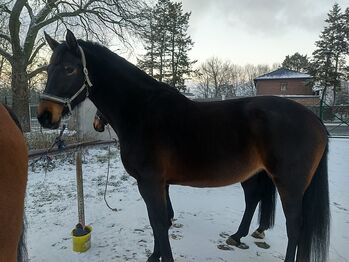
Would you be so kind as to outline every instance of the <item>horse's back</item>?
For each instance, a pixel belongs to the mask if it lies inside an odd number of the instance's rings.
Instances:
[[[17,247],[22,230],[24,207],[25,188],[26,188],[28,164],[28,152],[24,137],[21,130],[6,108],[0,104],[0,191],[0,261],[17,261]]]

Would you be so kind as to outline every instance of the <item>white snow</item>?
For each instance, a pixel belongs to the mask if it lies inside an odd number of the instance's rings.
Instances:
[[[117,213],[108,209],[103,201],[103,196],[107,167],[107,147],[85,150],[83,167],[86,223],[93,226],[91,249],[82,254],[73,252],[70,233],[77,222],[77,209],[74,159],[72,154],[54,158],[55,168],[45,174],[43,167],[35,167],[29,175],[26,204],[26,211],[28,223],[28,244],[31,261],[65,261],[145,261],[153,248],[153,239],[147,216],[145,205],[138,192],[135,180],[126,174],[122,166],[118,152],[114,147],[112,151],[111,172],[107,197],[111,206],[120,209]],[[254,244],[255,238],[248,236],[242,240],[251,247],[247,250],[234,249],[226,250],[217,249],[217,245],[225,243],[226,236],[235,232],[240,222],[244,208],[243,193],[240,184],[227,187],[204,189],[176,186],[171,186],[170,193],[175,213],[175,224],[170,230],[170,237],[175,261],[263,261],[267,262],[282,261],[287,242],[284,216],[278,201],[275,227],[267,232],[265,241],[272,247],[266,250],[259,248]],[[330,139],[329,174],[332,220],[332,228],[330,252],[330,261],[337,262],[348,261],[349,253],[349,175],[349,139]],[[256,217],[249,232],[251,233],[257,228]]]

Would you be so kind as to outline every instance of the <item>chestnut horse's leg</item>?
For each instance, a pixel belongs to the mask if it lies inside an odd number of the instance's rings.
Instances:
[[[169,199],[167,199],[166,184],[155,181],[140,181],[139,179],[138,184],[139,191],[145,202],[147,207],[148,215],[153,232],[154,238],[154,249],[153,254],[148,258],[148,262],[159,261],[160,256],[162,262],[174,262],[168,236],[168,231],[170,226],[169,221],[170,220],[168,212],[168,204]]]

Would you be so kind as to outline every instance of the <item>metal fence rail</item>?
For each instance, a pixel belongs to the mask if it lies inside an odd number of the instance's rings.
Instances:
[[[62,149],[54,148],[48,152],[48,149],[32,150],[29,151],[29,159],[33,159],[38,157],[43,156],[49,153],[50,154],[59,154],[67,152],[81,148],[92,147],[102,145],[109,145],[114,143],[117,144],[117,140],[98,140],[96,141],[89,141],[76,143],[67,145]]]

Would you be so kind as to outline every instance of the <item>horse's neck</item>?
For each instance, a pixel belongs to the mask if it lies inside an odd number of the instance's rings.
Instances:
[[[90,99],[95,105],[110,122],[111,125],[120,137],[123,133],[132,132],[135,128],[139,120],[140,114],[146,110],[145,105],[149,96],[151,96],[156,88],[149,85],[150,83],[135,81],[131,76],[129,80],[124,72],[113,72],[113,70],[105,70],[101,75],[100,70],[92,70],[93,82],[93,86],[90,93]]]

